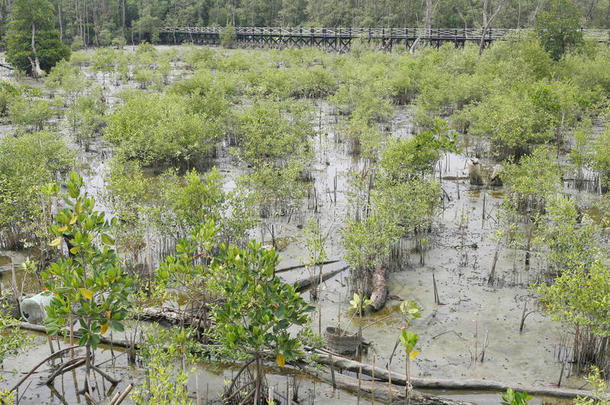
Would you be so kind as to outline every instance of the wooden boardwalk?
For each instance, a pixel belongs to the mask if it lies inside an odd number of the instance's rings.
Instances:
[[[454,43],[456,47],[462,46],[468,41],[480,43],[482,36],[482,29],[444,28],[425,29],[421,28],[313,28],[291,27],[235,27],[238,45],[247,46],[281,48],[286,47],[297,47],[314,46],[337,51],[344,51],[349,49],[352,40],[358,38],[369,41],[374,40],[379,42],[382,47],[390,49],[396,46],[404,46],[409,47],[418,37],[422,41],[437,46],[447,42]],[[177,44],[186,42],[200,44],[219,44],[222,27],[163,27],[160,32],[161,42],[168,44]],[[511,37],[517,37],[524,34],[525,30],[492,28],[485,35],[484,42],[487,44],[496,40],[505,40]],[[610,42],[610,30],[596,29],[582,30],[585,37],[597,40],[601,42]]]

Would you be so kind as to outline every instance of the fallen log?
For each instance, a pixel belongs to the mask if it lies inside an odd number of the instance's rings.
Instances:
[[[186,325],[197,324],[198,318],[194,313],[180,309],[168,307],[153,306],[145,308],[140,312],[133,314],[134,318],[138,320],[158,323],[162,324],[164,323],[172,325]]]
[[[372,381],[354,378],[340,373],[334,373],[334,381],[331,372],[324,369],[321,370],[310,366],[302,365],[301,368],[304,372],[322,381],[330,384],[334,383],[336,387],[345,391],[368,398],[373,398],[378,401],[389,403],[392,397],[392,403],[403,403],[405,398],[405,392],[404,388],[394,385],[379,383],[373,386]],[[415,405],[468,405],[469,403],[443,398],[413,390],[410,395],[410,404]]]
[[[372,277],[372,282],[373,288],[372,292],[370,296],[370,303],[366,309],[372,311],[376,312],[383,308],[385,304],[388,292],[386,283],[385,274],[386,270],[384,265],[380,265],[375,271]]]
[[[291,271],[296,269],[303,268],[307,266],[306,264],[299,264],[301,265],[296,265],[283,268],[275,270],[275,274]],[[334,260],[330,260],[319,263],[314,266],[318,266],[322,265],[323,266],[340,262],[342,260],[336,259]]]
[[[539,396],[545,396],[559,398],[574,398],[578,396],[584,397],[595,398],[595,394],[589,391],[548,387],[531,386],[514,383],[507,383],[490,380],[470,379],[457,380],[453,379],[447,379],[419,378],[411,377],[411,383],[414,388],[425,389],[431,389],[503,392],[509,388],[520,392],[525,391],[529,394]],[[332,362],[334,368],[358,373],[361,369],[362,374],[369,376],[373,376],[373,369],[370,364],[362,363],[346,358],[333,353]],[[374,373],[376,380],[388,381],[389,377],[387,369],[375,366]],[[391,380],[393,384],[404,386],[406,382],[406,375],[395,372],[391,372]],[[330,359],[327,351],[319,350],[313,351],[319,356],[318,362],[325,365],[330,365]]]
[[[311,288],[317,281],[317,276],[313,282],[311,277],[297,281],[297,292],[304,292]],[[349,268],[348,266],[339,269],[328,272],[323,274],[321,278],[323,283],[324,282]]]
[[[132,347],[131,343],[126,340],[120,339],[111,339],[106,337],[102,335],[100,338],[100,344],[112,345],[118,347],[129,349]],[[19,322],[19,328],[25,330],[47,334],[46,327],[43,325],[32,324],[27,322]],[[58,335],[65,338],[69,338],[70,334],[69,330],[59,330]],[[75,341],[79,339],[81,336],[78,332],[74,331],[73,336]],[[138,349],[138,345],[136,343],[135,347],[136,351]],[[72,348],[76,348],[80,346],[72,346]]]
[[[458,380],[450,379],[417,378],[412,376],[411,383],[413,388],[439,390],[484,391],[495,392],[504,392],[509,388],[519,392],[527,391],[530,395],[569,399],[579,397],[596,399],[596,394],[590,391],[549,387],[531,386],[514,383],[507,383],[490,380],[468,379]],[[317,361],[321,364],[328,366],[332,365],[336,370],[343,370],[356,373],[360,372],[365,375],[370,376],[374,373],[376,381],[389,381],[388,369],[377,367],[373,370],[372,365],[355,361],[334,353],[329,357],[329,350],[311,349],[306,348],[308,353],[318,355]],[[100,343],[129,349],[133,346],[127,340],[110,339],[102,335]],[[19,328],[46,334],[46,328],[42,325],[36,325],[21,321]],[[406,383],[406,375],[391,371],[391,384],[404,387]],[[59,331],[60,336],[69,337],[69,331]],[[75,340],[79,338],[78,334],[74,333]],[[135,349],[139,350],[139,345],[135,344]]]

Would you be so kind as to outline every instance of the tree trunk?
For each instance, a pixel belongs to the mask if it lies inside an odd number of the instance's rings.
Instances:
[[[62,15],[61,0],[58,0],[57,5],[58,3],[58,19],[59,25],[60,41],[64,42],[63,41],[63,26]]]
[[[433,6],[432,0],[426,0],[426,10],[424,22],[424,28],[425,28],[424,32],[429,35],[431,30],[432,18],[436,8],[439,4],[439,0],[436,0]],[[410,53],[414,53],[418,46],[421,40],[421,33],[416,39],[412,45],[409,51]]]
[[[31,75],[35,78],[41,77],[43,75],[42,71],[40,67],[39,61],[36,50],[35,41],[35,37],[36,27],[34,22],[32,22],[31,45],[32,50],[34,58],[33,60],[29,56],[28,58],[31,64],[32,71]]]
[[[126,13],[125,6],[126,8],[125,1],[126,0],[122,0],[122,24],[121,28],[122,36],[125,37],[126,21]]]
[[[503,392],[510,388],[518,392],[527,391],[530,395],[547,396],[557,398],[593,397],[594,393],[590,391],[571,389],[560,389],[551,387],[539,386],[527,386],[512,382],[503,382],[490,380],[474,379],[448,379],[426,378],[411,378],[410,382],[413,388],[431,390],[461,390],[495,392]],[[361,371],[362,374],[369,376],[375,375],[377,381],[387,382],[390,378],[387,368],[377,367],[373,370],[371,364],[363,363],[343,357],[339,355],[333,354],[332,359],[332,363],[335,370],[345,370],[354,373]],[[404,386],[407,380],[406,375],[391,371],[391,382],[397,386]],[[319,364],[329,365],[331,361],[328,356],[328,352],[318,349],[313,352],[318,355]],[[345,375],[336,372],[337,376]],[[404,389],[400,393],[404,395]]]
[[[489,5],[489,0],[484,0],[483,9],[483,25],[481,39],[479,45],[479,56],[481,56],[484,48],[485,42],[485,37],[491,26],[495,18],[499,12],[502,8],[504,0],[499,0],[497,7],[489,19],[487,15],[487,9]]]
[[[338,388],[356,394],[360,395],[387,403],[390,397],[394,400],[400,400],[400,402],[394,401],[394,403],[402,403],[405,398],[405,390],[393,384],[390,388],[387,384],[381,384],[375,385],[374,390],[371,381],[358,379],[341,373],[335,373],[335,383]],[[471,404],[465,402],[442,398],[425,393],[415,391],[410,394],[410,404],[415,405],[462,405]],[[309,366],[304,366],[303,369],[306,373],[312,375],[321,380],[332,385],[332,376],[330,372]]]
[[[373,290],[370,296],[371,304],[367,307],[374,311],[378,311],[383,308],[385,304],[387,295],[387,288],[385,276],[386,271],[385,266],[381,265],[375,270],[372,278]]]

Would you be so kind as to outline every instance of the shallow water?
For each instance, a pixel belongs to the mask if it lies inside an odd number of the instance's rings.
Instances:
[[[412,322],[410,328],[419,334],[419,356],[413,361],[413,374],[423,377],[480,378],[551,387],[557,381],[562,367],[555,354],[563,339],[561,326],[537,311],[527,318],[523,334],[518,331],[524,302],[530,308],[535,308],[535,295],[527,286],[539,279],[538,264],[534,257],[529,270],[524,270],[522,251],[501,250],[496,269],[496,283],[490,286],[487,282],[496,246],[491,236],[496,230],[495,214],[504,196],[503,189],[488,189],[472,186],[464,179],[467,175],[466,155],[450,154],[441,160],[440,173],[443,188],[449,197],[435,225],[423,266],[419,266],[419,254],[414,253],[412,241],[404,240],[402,249],[405,259],[398,270],[388,274],[389,296],[394,297],[381,312],[363,318],[363,338],[371,344],[371,349],[362,359],[369,363],[374,355],[378,365],[386,362],[392,352],[403,322],[398,309],[401,300],[415,300],[423,307],[422,317]],[[282,267],[301,264],[306,254],[302,229],[310,215],[319,220],[323,233],[330,235],[326,247],[328,259],[340,259],[343,255],[340,230],[347,206],[348,171],[361,169],[364,161],[348,153],[348,143],[342,142],[333,110],[327,102],[315,100],[312,104],[317,112],[314,121],[319,134],[313,141],[315,158],[311,168],[314,178],[315,195],[305,199],[303,210],[290,218],[278,218],[272,221],[277,234],[287,245],[280,253]],[[339,304],[341,308],[341,327],[357,331],[359,319],[347,310],[349,298],[349,272],[344,272],[323,284],[317,311],[312,315],[311,326],[314,331],[338,324]],[[98,208],[107,209],[103,201],[106,162],[111,156],[111,149],[100,140],[91,145],[91,152],[79,151],[79,165],[89,193],[96,197]],[[75,393],[73,375],[67,375],[55,386],[65,402],[39,382],[49,374],[46,365],[44,370],[36,374],[21,403],[70,403],[82,401]],[[202,364],[197,367],[189,383],[191,393],[199,387],[200,395],[214,400],[232,373],[231,369],[216,369]],[[304,397],[319,403],[355,403],[354,396],[299,376]],[[5,360],[5,370],[27,370],[49,352],[46,338],[37,336],[35,345],[27,353]],[[105,370],[123,379],[117,389],[121,390],[130,382],[143,383],[143,369],[129,366],[123,354],[113,362],[104,363]],[[236,162],[225,148],[221,148],[216,164],[223,175],[225,190],[236,188],[235,178],[247,170]],[[416,131],[410,107],[398,107],[390,124],[391,132],[402,137],[410,136]],[[450,397],[482,404],[499,403],[498,394],[441,392]],[[305,268],[280,274],[285,281],[292,282],[311,276]],[[0,252],[0,266],[24,261],[23,255]],[[405,360],[399,346],[391,366],[396,372],[404,372]],[[117,94],[126,85],[116,86],[106,81],[107,99],[118,101]],[[269,233],[261,228],[252,231],[251,236],[269,243]],[[564,377],[564,387],[578,387],[582,385],[580,377]],[[97,356],[98,363],[112,359],[110,350],[104,346]],[[436,279],[441,305],[434,303],[432,274]],[[286,378],[271,376],[281,391]],[[324,268],[328,272],[346,265],[343,261]],[[82,373],[76,377],[76,384],[82,387]],[[6,280],[11,271],[0,275],[0,281]],[[171,77],[178,78],[185,72],[174,72]],[[158,249],[158,244],[151,243],[148,249]],[[17,379],[16,375],[8,377],[8,383]],[[537,403],[558,403],[540,399]],[[489,168],[492,163],[481,160]],[[319,325],[318,313],[323,316]]]

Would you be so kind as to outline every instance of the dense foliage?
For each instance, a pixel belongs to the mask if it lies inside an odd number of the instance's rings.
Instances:
[[[119,147],[119,153],[122,158],[138,160],[142,165],[158,167],[170,163],[182,164],[186,166],[198,165],[201,160],[211,153],[221,134],[215,119],[206,115],[195,112],[189,98],[176,95],[164,95],[160,97],[156,95],[143,92],[126,94],[126,103],[109,118],[109,126],[105,133],[105,139]]]
[[[61,251],[66,250],[70,255],[50,264],[42,275],[46,289],[52,296],[45,321],[47,330],[50,335],[55,335],[67,324],[72,332],[73,321],[78,321],[79,344],[86,347],[86,384],[85,389],[90,391],[89,381],[91,350],[95,351],[100,342],[100,337],[110,329],[124,331],[123,321],[128,313],[128,296],[130,291],[131,279],[125,272],[113,247],[114,241],[109,234],[117,220],[107,221],[104,213],[95,210],[95,200],[83,192],[83,180],[73,171],[66,185],[69,194],[65,200],[68,206],[60,211],[55,217],[56,223],[49,228],[58,237],[51,242],[51,246],[58,246]]]
[[[53,4],[47,0],[15,0],[12,6],[12,19],[10,23],[7,41],[7,60],[15,67],[25,72],[37,74],[33,69],[35,60],[39,60],[39,67],[47,73],[58,61],[70,58],[70,49],[62,43],[58,32],[55,28]]]
[[[515,286],[538,281],[541,308],[598,346],[607,336],[607,241],[603,228],[608,226],[609,138],[610,51],[607,45],[588,42],[565,48],[558,59],[546,45],[544,35],[532,31],[517,38],[491,44],[480,57],[476,45],[423,47],[417,52],[378,52],[366,42],[357,42],[352,52],[339,54],[311,48],[264,51],[200,47],[156,47],[146,42],[128,49],[104,48],[74,52],[70,61],[57,63],[39,89],[7,83],[0,84],[0,116],[11,126],[0,138],[0,229],[3,245],[52,252],[51,265],[40,259],[48,290],[57,294],[48,312],[48,331],[57,332],[78,317],[82,343],[93,350],[106,330],[121,329],[128,311],[162,303],[167,312],[185,310],[184,328],[152,333],[141,330],[137,317],[125,322],[134,344],[150,343],[144,359],[148,380],[133,397],[137,403],[186,402],[189,355],[194,340],[215,343],[213,357],[242,362],[242,371],[228,386],[226,396],[262,395],[263,357],[283,365],[300,356],[304,341],[295,331],[308,322],[310,308],[293,285],[284,284],[275,274],[280,250],[293,260],[301,251],[311,280],[328,269],[319,262],[343,259],[351,269],[349,297],[357,291],[356,307],[373,302],[379,273],[415,268],[425,272],[430,249],[489,252],[497,241],[498,275],[487,279],[491,290],[513,275]],[[64,200],[55,181],[73,165],[83,177],[92,178],[84,195],[81,178],[72,174]],[[474,271],[462,278],[468,259],[460,256],[459,277],[470,284],[486,278],[478,262],[471,262]],[[473,214],[483,217],[474,238],[445,234],[456,230],[464,233]],[[469,186],[463,177],[474,162],[483,167],[479,184]],[[404,333],[402,341],[407,359],[415,355],[416,334]],[[313,284],[322,303],[332,294],[317,278]],[[577,361],[605,366],[603,358],[589,352]],[[162,16],[141,21],[153,29]],[[471,203],[482,195],[483,212]],[[112,219],[94,210],[101,204]],[[489,227],[499,239],[487,241]],[[97,32],[100,41],[108,39],[108,32]],[[75,166],[73,148],[80,152]],[[181,387],[168,393],[171,384]]]
[[[47,185],[56,181],[70,169],[74,163],[75,153],[68,147],[64,138],[56,133],[44,131],[5,137],[0,140],[0,230],[4,237],[4,246],[11,248],[18,248],[29,242],[44,238],[47,232],[44,228],[45,216],[50,220],[50,213],[45,211]]]
[[[347,27],[414,27],[423,25],[426,8],[430,8],[430,22],[433,27],[460,28],[480,28],[483,24],[483,10],[489,3],[481,1],[440,1],[435,7],[433,1],[408,4],[401,0],[387,0],[380,4],[373,2],[352,1],[348,3],[334,0],[240,1],[220,2],[212,0],[144,0],[53,0],[56,18],[56,25],[61,39],[71,44],[73,49],[78,49],[84,45],[119,46],[126,42],[146,40],[152,42],[159,40],[159,31],[164,26],[306,26]],[[504,3],[493,23],[496,27],[532,27],[548,4],[532,1],[521,2],[513,0]],[[573,2],[583,17],[581,24],[591,27],[606,27],[610,25],[608,9],[610,5],[608,0],[593,1],[579,0]],[[17,0],[5,0],[0,5],[0,39],[6,31],[12,6]],[[30,2],[34,0],[19,0]]]

